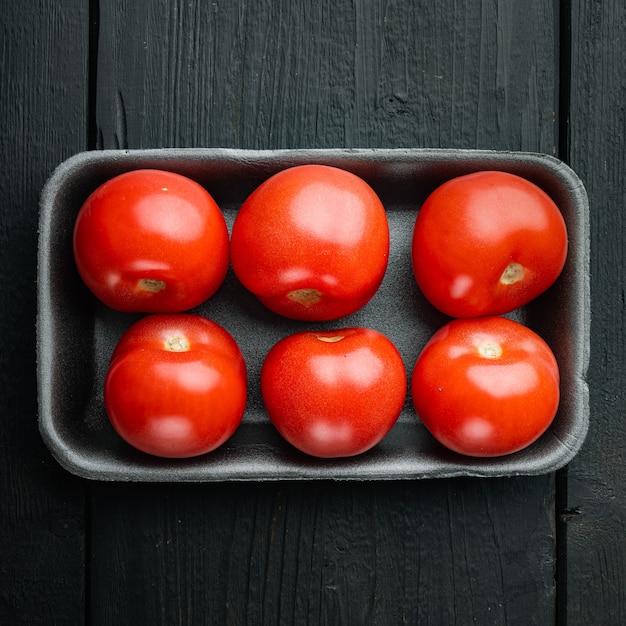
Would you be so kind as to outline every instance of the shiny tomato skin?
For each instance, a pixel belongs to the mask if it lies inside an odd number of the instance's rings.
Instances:
[[[411,377],[411,391],[413,403],[422,422],[435,438],[446,447],[461,454],[477,457],[489,457],[505,455],[521,450],[537,440],[552,423],[559,405],[559,368],[553,352],[541,337],[525,326],[509,319],[497,317],[452,320],[434,334],[419,355]]]
[[[207,191],[193,180],[170,171],[141,169],[124,173],[105,182],[88,197],[78,213],[73,236],[74,257],[80,276],[95,296],[111,308],[125,312],[182,312],[201,304],[215,293],[225,278],[229,262],[228,230],[221,210]]]
[[[247,392],[247,374],[244,359],[236,341],[223,327],[203,317],[189,313],[148,315],[132,325],[122,336],[113,352],[105,381],[104,397],[107,414],[116,432],[130,445],[151,455],[170,458],[185,458],[205,454],[219,447],[231,437],[239,426],[245,409]]]
[[[438,309],[449,316],[458,318],[503,314],[525,305],[549,288],[559,276],[566,260],[568,245],[566,223],[556,204],[542,189],[522,177],[501,171],[481,171],[449,180],[434,191],[426,200],[418,213],[414,227],[412,243],[412,263],[417,282],[424,295]]]
[[[398,350],[386,336],[370,328],[348,328],[321,332],[307,331],[287,336],[274,345],[267,355],[261,370],[261,386],[262,396],[270,419],[281,435],[291,444],[308,455],[324,458],[348,457],[360,454],[372,448],[386,436],[396,422],[403,407],[407,391],[407,380],[403,362]]]
[[[287,168],[270,177],[247,198],[236,217],[231,236],[231,258],[234,271],[241,283],[272,311],[288,318],[312,321],[331,320],[346,316],[363,307],[374,295],[381,283],[387,267],[389,252],[389,227],[384,207],[373,189],[363,180],[350,172],[334,167],[310,164]]]

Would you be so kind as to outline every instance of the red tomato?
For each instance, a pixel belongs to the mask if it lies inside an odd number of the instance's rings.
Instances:
[[[567,253],[567,235],[565,222],[557,206],[543,190],[524,178],[500,171],[482,171],[450,180],[435,190],[427,199],[418,213],[413,233],[412,248],[413,269],[419,286],[427,299],[439,310],[452,317],[469,317],[500,314],[511,311],[531,301],[554,283],[563,268]]]
[[[114,309],[126,312],[179,312],[195,307],[214,294],[225,278],[229,263],[227,226],[219,208],[207,191],[194,181],[175,173],[158,170],[135,170],[110,179],[92,193],[79,211],[74,230],[74,255],[79,273],[90,290],[104,303]]]
[[[246,200],[235,219],[231,239],[231,253],[234,272],[245,287],[259,298],[261,302],[274,312],[293,319],[317,321],[335,319],[351,314],[366,304],[378,289],[386,272],[389,250],[389,229],[385,210],[376,194],[366,182],[352,173],[333,167],[318,165],[303,165],[281,171],[264,182]]]
[[[113,427],[126,442],[147,453],[163,457],[180,458],[196,456],[212,451],[229,439],[241,422],[246,402],[247,373],[242,353],[232,336],[218,324],[197,315],[181,313],[150,315],[138,321],[125,332],[114,350],[105,382],[104,397],[106,410]]]
[[[522,324],[501,317],[452,320],[434,334],[419,356],[412,375],[411,388],[414,405],[423,423],[438,441],[450,449],[465,455],[487,457],[509,454],[528,446],[543,434],[555,417],[559,402],[559,369],[554,355],[543,339]]]
[[[402,359],[398,351],[388,338],[375,330],[363,328],[350,328],[341,330],[300,332],[282,339],[268,352],[261,371],[261,392],[269,417],[281,435],[298,449],[310,455],[327,458],[352,456],[365,452],[380,442],[394,425],[402,409],[406,397],[407,381]]]

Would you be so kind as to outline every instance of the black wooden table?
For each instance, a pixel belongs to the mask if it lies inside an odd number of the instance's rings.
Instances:
[[[1,307],[0,452],[0,621],[4,624],[442,624],[626,624],[626,474],[624,217],[626,208],[626,9],[622,0],[503,1],[281,0],[214,2],[164,0],[29,0],[6,3],[0,13]],[[582,451],[565,469],[535,477],[367,482],[152,484],[86,481],[62,470],[44,445],[37,428],[35,334],[38,201],[42,186],[57,164],[84,149],[157,147],[308,148],[428,147],[481,148],[546,153],[566,161],[583,179],[590,198],[592,325],[589,375],[591,426]]]

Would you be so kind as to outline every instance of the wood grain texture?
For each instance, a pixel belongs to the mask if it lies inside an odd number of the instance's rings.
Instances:
[[[534,150],[553,154],[556,144],[557,71],[554,7],[538,0],[518,6],[504,2],[441,3],[364,1],[191,3],[101,0],[97,95],[98,147],[112,148],[224,146],[248,148],[449,146]],[[482,481],[465,480],[397,483],[256,484],[175,486],[97,485],[93,487],[90,623],[347,624],[553,623],[555,610],[554,476]]]
[[[0,93],[0,159],[0,194],[2,198],[0,232],[0,330],[6,348],[0,352],[0,448],[2,459],[0,490],[0,621],[5,624],[81,624],[84,617],[84,494],[82,484],[60,469],[46,449],[38,433],[35,342],[37,229],[39,194],[47,177],[61,160],[85,147],[87,35],[88,18],[83,2],[42,1],[33,3],[9,3],[0,13],[0,42],[2,70]]]
[[[625,238],[626,192],[626,83],[624,69],[626,65],[626,7],[623,2],[605,2],[586,0],[573,3],[572,30],[571,163],[583,180],[589,193],[591,212],[592,348],[589,378],[592,411],[589,435],[580,455],[571,463],[568,472],[567,558],[567,624],[626,624],[626,425],[623,412],[626,402],[625,284],[626,253]]]
[[[474,622],[484,624],[548,624],[554,619],[554,547],[551,526],[551,484],[543,479],[515,480],[492,481],[466,480],[423,483],[275,485],[166,486],[106,485],[98,489],[93,503],[92,624],[135,623],[150,618],[151,623],[262,624],[442,624]]]
[[[481,1],[451,3],[323,0],[319,2],[274,1],[213,3],[171,1],[131,2],[109,0],[100,2],[101,17],[97,112],[101,147],[178,147],[219,146],[248,148],[347,147],[470,147],[555,152],[557,71],[554,7],[540,0],[524,3]]]

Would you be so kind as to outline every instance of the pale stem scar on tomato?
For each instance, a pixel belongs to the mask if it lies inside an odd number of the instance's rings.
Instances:
[[[330,343],[335,343],[341,341],[346,336],[342,335],[336,335],[334,336],[316,336],[317,339],[323,342]]]
[[[478,353],[483,357],[489,359],[495,359],[499,358],[502,354],[502,347],[498,343],[494,342],[486,342],[479,345],[478,348]]]
[[[515,283],[519,281],[523,278],[524,272],[524,267],[520,264],[516,262],[511,262],[505,269],[500,278],[500,284],[510,285]]]
[[[144,278],[139,280],[137,284],[138,289],[142,291],[147,291],[151,292],[156,293],[165,289],[166,285],[164,281],[156,279],[148,279]]]
[[[176,335],[169,338],[165,341],[164,347],[166,351],[179,352],[184,352],[189,351],[190,347],[189,340],[185,337]]]
[[[320,302],[322,295],[321,291],[311,288],[304,288],[291,291],[287,293],[287,298],[293,301],[301,304],[306,307],[314,305]]]

